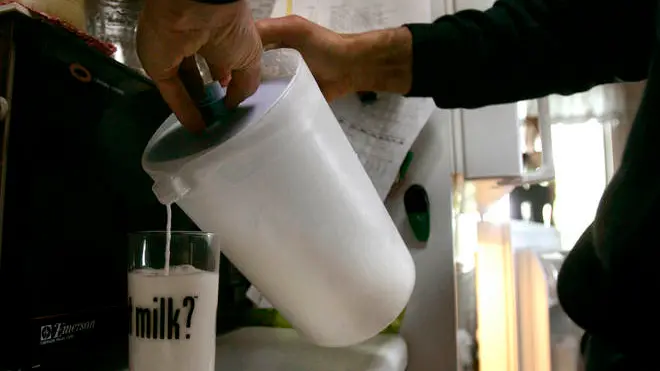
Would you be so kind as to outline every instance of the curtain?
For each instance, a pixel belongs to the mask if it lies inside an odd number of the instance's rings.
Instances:
[[[625,83],[609,84],[595,87],[586,92],[568,96],[552,95],[549,100],[550,114],[552,123],[582,123],[594,119],[604,123],[612,123],[616,125],[620,122],[630,120],[636,111],[641,99],[644,83]],[[536,101],[530,101],[527,105],[527,115],[535,116],[537,112]]]

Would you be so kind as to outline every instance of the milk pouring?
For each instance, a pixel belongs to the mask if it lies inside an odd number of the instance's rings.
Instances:
[[[165,257],[165,261],[164,274],[167,275],[169,274],[170,265],[171,247],[171,229],[172,215],[171,204],[166,204],[166,215],[167,213],[166,229],[165,233],[166,233]]]
[[[414,264],[409,252],[371,182],[307,67],[298,53],[290,49],[264,52],[263,69],[265,75],[257,92],[238,108],[200,134],[189,134],[172,115],[153,136],[143,155],[143,168],[154,180],[154,193],[163,204],[176,203],[201,229],[222,236],[223,252],[280,312],[302,336],[311,342],[325,346],[347,346],[361,342],[379,333],[401,313],[410,298],[415,280]]]
[[[130,272],[128,276],[130,320],[129,353],[130,370],[138,371],[214,371],[216,330],[215,321],[219,280],[218,274],[196,269],[190,266],[173,266],[167,274],[164,270],[141,269]]]

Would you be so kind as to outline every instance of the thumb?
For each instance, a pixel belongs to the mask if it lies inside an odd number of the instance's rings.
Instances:
[[[263,44],[266,49],[281,48],[287,47],[296,49],[311,33],[313,24],[309,21],[297,15],[284,16],[286,17],[264,19],[257,21],[256,26]]]

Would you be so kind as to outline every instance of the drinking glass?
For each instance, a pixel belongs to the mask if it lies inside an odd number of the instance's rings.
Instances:
[[[129,234],[128,284],[129,324],[129,362],[131,371],[214,371],[215,363],[216,315],[218,297],[220,248],[212,233],[179,231],[152,231]],[[169,240],[169,258],[165,254]]]

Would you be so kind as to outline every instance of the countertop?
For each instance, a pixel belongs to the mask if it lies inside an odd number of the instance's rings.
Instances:
[[[323,348],[312,345],[300,339],[294,330],[288,329],[257,327],[243,328],[218,338],[217,342],[216,365],[216,370],[249,371],[295,371],[299,370],[310,371],[405,371],[407,364],[407,349],[405,341],[399,335],[380,335],[366,342],[356,346],[344,348]]]

